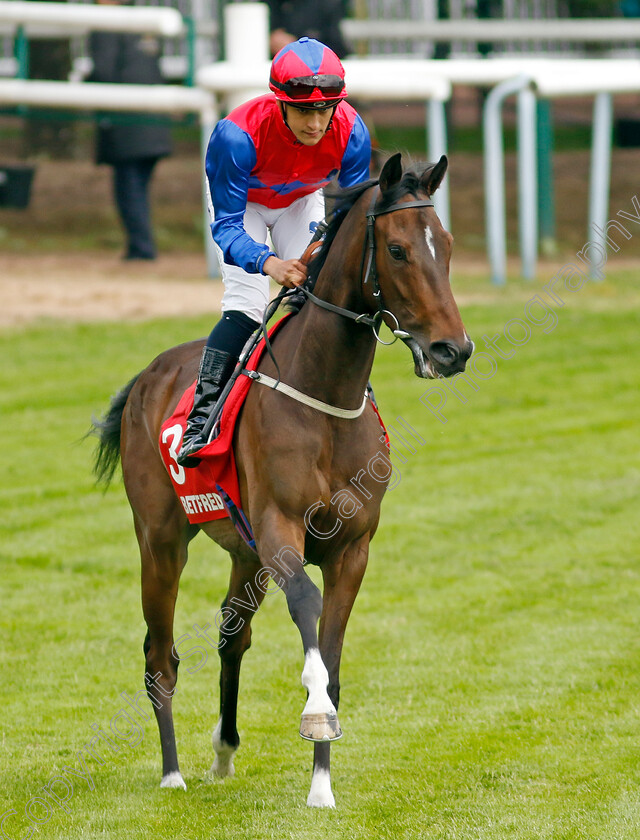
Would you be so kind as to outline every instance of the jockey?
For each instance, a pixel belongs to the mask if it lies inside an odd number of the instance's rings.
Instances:
[[[212,331],[203,350],[192,409],[183,438],[178,464],[191,467],[199,461],[192,456],[207,443],[202,433],[207,418],[234,369],[245,343],[261,322],[269,297],[269,277],[289,289],[304,283],[307,269],[299,260],[317,226],[325,216],[323,189],[336,175],[342,188],[368,180],[371,152],[369,133],[358,113],[345,101],[344,67],[333,51],[315,39],[304,37],[283,47],[272,61],[269,87],[272,92],[239,106],[217,123],[209,142],[205,164],[210,198],[211,228],[225,287],[222,302],[222,317]],[[275,251],[266,245],[269,232]]]

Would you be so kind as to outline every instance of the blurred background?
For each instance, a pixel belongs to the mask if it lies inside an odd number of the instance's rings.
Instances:
[[[112,201],[109,169],[94,164],[95,112],[41,109],[0,103],[0,169],[4,166],[4,186],[0,182],[0,254],[91,253],[120,254],[123,234]],[[354,0],[342,3],[268,3],[272,31],[304,10],[327,23],[343,38],[343,56],[490,61],[499,58],[559,58],[638,59],[638,40],[541,39],[485,40],[429,38],[429,25],[437,22],[492,21],[564,21],[599,18],[633,22],[640,14],[640,0]],[[593,96],[568,96],[537,103],[547,127],[546,141],[550,170],[543,185],[547,207],[541,222],[548,228],[541,258],[559,259],[581,247],[586,238],[593,109]],[[456,240],[456,257],[486,266],[482,113],[490,86],[456,83],[446,107],[452,230]],[[172,118],[173,154],[160,162],[152,186],[154,227],[160,256],[203,253],[202,173],[199,125],[194,114]],[[46,26],[17,27],[0,21],[0,79],[86,80],[91,72],[87,30],[62,37]],[[223,0],[139,0],[131,6],[175,8],[184,17],[185,29],[181,36],[161,38],[161,69],[167,84],[192,85],[199,68],[225,60]],[[373,168],[396,149],[423,160],[428,142],[424,103],[399,100],[368,101],[364,110],[378,148]],[[630,92],[613,95],[613,143],[609,207],[628,209],[640,163],[640,93]],[[503,108],[507,214],[507,248],[511,257],[518,252],[515,102],[511,97]],[[415,24],[412,37],[382,37],[401,22]],[[640,254],[637,236],[625,246],[624,257]]]
[[[478,347],[471,377],[447,385],[417,379],[404,343],[378,351],[371,381],[394,443],[404,427],[421,436],[419,447],[400,446],[401,485],[386,497],[367,575],[349,624],[343,671],[345,737],[334,756],[338,812],[323,814],[300,807],[308,788],[309,746],[294,733],[301,706],[300,651],[283,597],[268,598],[254,621],[254,643],[245,661],[239,723],[243,744],[234,785],[205,785],[216,702],[217,665],[180,677],[176,724],[189,800],[158,788],[157,734],[150,723],[144,743],[92,769],[97,794],[79,788],[67,812],[57,808],[42,835],[52,840],[182,838],[445,840],[636,840],[640,836],[639,719],[640,485],[638,344],[640,228],[640,73],[637,0],[379,0],[274,2],[256,77],[266,92],[269,35],[290,36],[278,16],[308,12],[343,37],[354,90],[378,142],[373,168],[398,149],[421,161],[438,147],[429,101],[408,94],[432,74],[465,69],[443,94],[449,168],[450,226],[456,241],[451,276],[466,328]],[[61,32],[43,23],[45,6],[100,11],[96,4],[0,1],[0,358],[0,472],[0,583],[3,691],[2,759],[11,770],[0,790],[0,812],[12,837],[23,837],[29,809],[62,763],[72,764],[92,731],[143,686],[138,562],[130,510],[119,480],[104,495],[91,476],[91,441],[76,445],[122,385],[169,346],[209,334],[223,284],[208,277],[200,126],[197,112],[171,113],[172,152],[155,169],[151,189],[157,260],[123,263],[123,234],[111,189],[111,167],[95,164],[95,131],[102,109],[27,106],[25,84],[61,85],[79,101],[91,83],[90,26]],[[579,94],[535,95],[537,191],[524,210],[537,210],[537,282],[522,280],[519,94],[505,97],[499,116],[505,154],[496,170],[504,175],[509,282],[493,286],[488,248],[485,117],[501,83],[488,78],[506,61],[511,82],[535,60],[551,82],[580,86],[573,62],[593,61],[590,85]],[[205,70],[222,75],[229,60],[225,24],[230,10],[251,4],[185,0],[162,4],[145,0],[126,12],[179,15],[179,35],[158,35],[162,78],[185,99]],[[176,612],[176,639],[215,611],[226,590],[228,560],[205,539],[194,541]],[[622,218],[630,239],[613,229],[606,280],[572,288],[559,279],[560,303],[549,295],[550,280],[594,234],[589,228],[594,161],[601,166],[604,222]],[[426,409],[426,388],[445,389],[447,425]],[[395,62],[408,62],[402,92],[383,72]],[[375,63],[381,98],[360,98]],[[500,337],[496,375],[486,373],[487,351]],[[550,330],[538,309],[551,300],[558,326]],[[21,26],[10,15],[31,8],[41,17]],[[230,100],[220,91],[212,118],[225,112]],[[240,48],[256,34],[244,30]]]

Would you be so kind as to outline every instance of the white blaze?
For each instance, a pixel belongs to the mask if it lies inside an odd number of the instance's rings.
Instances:
[[[425,229],[425,237],[427,245],[434,261],[436,260],[436,255],[431,228],[427,225]]]

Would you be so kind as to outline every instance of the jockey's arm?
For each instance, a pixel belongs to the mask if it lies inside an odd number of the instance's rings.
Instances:
[[[228,120],[224,119],[217,124],[209,143],[205,165],[215,216],[212,226],[213,237],[222,250],[226,261],[239,267],[250,273],[267,273],[263,265],[270,256],[275,256],[267,245],[255,242],[245,230],[243,221],[248,199],[249,178],[256,159],[255,147],[247,134]]]

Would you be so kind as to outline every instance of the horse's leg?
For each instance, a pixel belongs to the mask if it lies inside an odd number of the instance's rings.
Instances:
[[[369,542],[369,533],[349,547],[338,561],[322,567],[324,587],[322,615],[320,619],[319,642],[321,655],[329,674],[328,695],[337,710],[340,692],[339,671],[343,641],[347,622],[367,565]],[[311,787],[306,804],[313,807],[334,807],[335,803],[330,780],[330,743],[315,743],[314,748],[314,766]]]
[[[187,548],[189,540],[198,530],[193,526],[185,526],[178,516],[169,516],[156,526],[145,526],[136,515],[135,524],[142,560],[142,599],[143,613],[148,629],[144,645],[146,661],[145,678],[147,693],[153,705],[159,730],[163,763],[161,787],[187,788],[179,769],[172,713],[172,696],[175,690],[179,660],[173,651],[173,630],[174,612],[180,575],[187,559]]]
[[[308,698],[302,714],[300,733],[303,738],[314,741],[329,741],[338,739],[342,734],[338,721],[336,709],[327,692],[329,677],[319,649],[317,629],[317,623],[322,611],[322,596],[319,590],[307,575],[304,568],[304,523],[297,523],[287,518],[278,510],[273,509],[263,514],[258,544],[260,560],[285,593],[290,614],[300,633],[305,657],[305,662],[302,674],[302,683],[308,693]]]
[[[222,606],[223,621],[220,625],[219,654],[221,661],[220,684],[220,717],[213,735],[213,745],[216,756],[210,771],[212,775],[220,777],[233,776],[234,772],[233,758],[240,741],[236,726],[239,677],[242,658],[251,643],[251,630],[250,623],[265,594],[264,587],[255,578],[261,567],[255,556],[251,559],[232,554],[232,565],[229,588]]]

